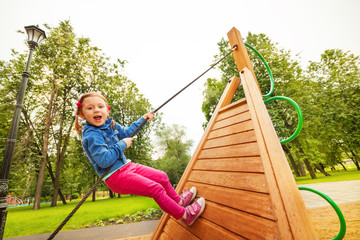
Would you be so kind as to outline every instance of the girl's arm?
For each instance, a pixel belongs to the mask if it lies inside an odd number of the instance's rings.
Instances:
[[[146,118],[142,117],[141,118],[137,120],[138,121],[132,123],[129,127],[124,127],[120,125],[117,122],[115,125],[115,130],[116,128],[119,132],[119,137],[122,138],[127,138],[131,136],[131,135],[136,129],[145,119]],[[140,132],[140,129],[139,130]]]
[[[109,147],[106,143],[101,134],[94,131],[90,134],[87,137],[83,138],[83,143],[84,147],[99,167],[103,168],[107,168],[111,166],[115,163],[117,159],[121,158],[123,150],[124,151],[127,147],[127,143],[123,142],[122,140],[117,142],[113,147]]]

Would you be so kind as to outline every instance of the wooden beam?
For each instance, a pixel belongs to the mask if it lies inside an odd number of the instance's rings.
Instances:
[[[253,75],[249,69],[245,68],[240,73],[241,79],[249,109],[252,114],[252,119],[260,150],[260,155],[263,160],[265,175],[269,184],[270,191],[270,195],[274,204],[276,214],[279,219],[281,239],[317,239],[316,233],[310,218],[307,213],[306,207],[296,184],[290,168],[275,130],[262,98],[260,91],[258,91]],[[289,227],[291,231],[291,235],[286,231]]]
[[[253,76],[257,84],[259,91],[261,92],[260,88],[256,79],[256,77],[248,54],[247,49],[243,41],[243,39],[239,31],[234,27],[229,31],[227,35],[228,35],[229,42],[232,48],[236,45],[237,45],[237,49],[233,52],[234,59],[237,66],[239,73],[242,69],[246,68],[249,69]]]
[[[218,114],[219,110],[223,107],[231,103],[236,91],[240,84],[240,79],[234,76],[229,82],[226,87],[213,114],[198,145],[191,159],[190,160],[188,165],[184,172],[183,176],[180,180],[176,190],[179,194],[183,190],[188,179],[205,143],[212,128],[215,123],[215,119]],[[159,222],[152,238],[153,239],[158,239],[163,229],[165,224],[169,218],[169,214],[164,213]],[[199,192],[197,196],[201,196],[201,192]]]

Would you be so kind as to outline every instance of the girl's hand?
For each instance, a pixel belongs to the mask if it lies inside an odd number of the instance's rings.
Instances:
[[[133,138],[123,138],[125,139],[121,139],[126,143],[128,149],[130,147],[133,141]]]
[[[146,121],[150,122],[153,118],[155,115],[155,113],[151,112],[148,113],[143,116],[145,119],[148,118],[150,118]]]

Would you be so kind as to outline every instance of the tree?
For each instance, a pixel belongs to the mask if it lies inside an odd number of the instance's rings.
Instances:
[[[171,127],[163,126],[164,127],[155,134],[158,138],[158,144],[164,153],[160,159],[156,161],[157,168],[167,173],[169,179],[172,184],[177,184],[181,177],[191,157],[190,153],[190,149],[193,143],[192,140],[185,140],[185,128],[175,124]]]
[[[360,79],[359,56],[337,49],[329,49],[322,54],[319,62],[310,62],[308,70],[309,77],[317,84],[318,95],[316,104],[319,106],[318,113],[321,123],[317,127],[323,129],[318,136],[322,139],[324,144],[323,149],[330,164],[336,164],[340,162],[342,152],[344,152],[354,161],[359,171],[360,137],[360,129],[357,127],[360,123],[359,105],[360,99]]]
[[[99,49],[90,45],[90,40],[85,38],[77,38],[69,21],[60,22],[58,27],[51,27],[46,25],[49,33],[45,43],[40,46],[39,53],[35,59],[38,67],[37,70],[38,76],[34,75],[31,93],[35,94],[40,91],[44,92],[44,87],[48,89],[49,97],[46,92],[39,96],[32,95],[33,98],[36,97],[43,103],[43,107],[39,106],[32,111],[39,111],[44,110],[46,116],[42,155],[42,159],[38,175],[35,196],[34,209],[39,209],[43,181],[44,177],[47,154],[50,149],[56,152],[56,169],[52,202],[52,206],[56,206],[57,198],[59,190],[59,183],[61,167],[63,162],[74,120],[72,116],[73,108],[73,100],[79,96],[79,91],[93,89],[98,80],[96,76],[107,70],[99,67],[105,64],[104,58]],[[51,145],[49,147],[49,141],[51,141]],[[50,130],[52,134],[50,137]]]
[[[301,100],[302,95],[296,95],[300,90],[303,85],[303,72],[298,62],[292,59],[292,55],[290,51],[278,48],[277,43],[273,43],[265,34],[257,34],[247,33],[246,42],[257,50],[267,61],[271,69],[275,82],[275,89],[273,95],[290,97],[297,101]],[[208,79],[205,85],[205,89],[203,93],[204,99],[202,108],[206,119],[208,122],[227,83],[230,78],[238,75],[238,70],[235,64],[233,57],[229,56],[218,65],[222,75],[220,80],[212,79]],[[280,140],[287,138],[295,131],[298,122],[297,115],[291,104],[280,101],[272,101],[266,105]],[[254,71],[262,93],[268,93],[270,88],[270,78],[265,66],[259,57],[254,52],[249,49],[248,54],[253,65]],[[215,56],[215,61],[231,49],[228,42],[223,39],[218,43],[220,54]],[[245,97],[241,86],[232,100],[235,101]],[[286,150],[293,148],[291,143],[286,143]],[[291,166],[296,167],[299,165],[294,159]],[[291,151],[286,151],[290,159]]]
[[[71,179],[81,182],[89,182],[85,172],[91,171],[84,162],[88,162],[85,155],[80,153],[81,143],[73,133],[74,109],[78,97],[85,92],[94,91],[102,92],[113,108],[115,120],[122,124],[127,125],[147,112],[151,107],[148,101],[139,92],[134,83],[122,76],[119,70],[124,67],[125,61],[119,61],[114,65],[98,48],[91,45],[90,39],[76,36],[69,21],[62,21],[56,28],[46,25],[48,38],[36,50],[33,57],[33,62],[20,123],[18,138],[11,171],[9,188],[16,190],[18,195],[28,188],[27,194],[32,195],[36,186],[36,192],[34,209],[39,209],[41,196],[46,195],[52,190],[52,206],[56,206],[57,196],[61,185],[66,193],[75,191],[80,193],[88,184],[79,185],[67,179]],[[17,95],[14,89],[18,89],[21,69],[24,69],[24,60],[26,55],[13,51],[13,59],[8,62],[0,61],[0,73],[1,79],[0,92],[1,96],[0,109],[4,110],[2,115],[5,119],[2,123],[4,131],[0,131],[1,137],[7,132],[10,125],[12,109]],[[150,129],[146,126],[144,130],[139,133],[132,156],[133,160],[143,159],[148,160],[151,152],[150,137]],[[47,168],[53,180],[53,185],[49,185],[48,176],[45,171]],[[61,177],[65,173],[71,173],[75,176]],[[56,165],[55,172],[52,177],[52,164]],[[70,144],[78,144],[79,148],[69,147]],[[69,164],[69,159],[81,162]],[[71,169],[75,166],[81,167],[78,171]],[[157,118],[155,122],[160,122],[162,118]],[[113,83],[116,87],[111,86],[109,82]]]

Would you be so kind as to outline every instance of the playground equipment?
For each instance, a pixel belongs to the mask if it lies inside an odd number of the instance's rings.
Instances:
[[[263,100],[246,48],[239,31],[233,27],[228,33],[230,45],[238,47],[232,52],[241,78],[234,77],[229,81],[200,141],[177,187],[177,193],[196,185],[198,192],[198,197],[206,198],[206,209],[197,221],[190,227],[174,219],[167,214],[163,215],[151,239],[307,239],[318,239],[305,205],[295,181]],[[245,93],[245,98],[235,102],[231,102],[240,84],[240,78]],[[292,101],[300,117],[301,112]],[[300,131],[299,127],[290,140]]]
[[[233,28],[228,34],[229,39],[232,50],[195,79],[153,111],[155,113],[165,105],[229,55],[233,53],[240,76],[245,94],[245,98],[232,103],[233,98],[241,80],[237,77],[233,77],[229,82],[216,108],[201,140],[180,181],[176,190],[180,192],[185,188],[196,186],[198,190],[198,196],[206,199],[206,210],[191,228],[181,222],[174,219],[167,214],[163,215],[153,235],[153,239],[305,239],[318,239],[310,219],[307,214],[305,205],[296,184],[274,128],[265,106],[265,102],[277,99],[282,99],[288,101],[295,107],[299,117],[299,124],[293,135],[282,142],[290,141],[299,133],[302,125],[302,117],[301,110],[295,102],[285,97],[274,97],[263,101],[262,97],[269,97],[273,91],[273,78],[269,67],[261,55],[249,45],[245,45],[253,50],[262,60],[266,66],[272,82],[269,93],[262,96],[244,44],[239,31]],[[101,177],[67,217],[51,235],[48,240],[53,239],[56,235],[79,208],[108,172],[111,166]],[[341,224],[341,230],[335,239],[342,239],[345,234],[345,221],[340,211],[329,201],[338,213]],[[134,136],[147,121],[146,118],[131,136]]]

